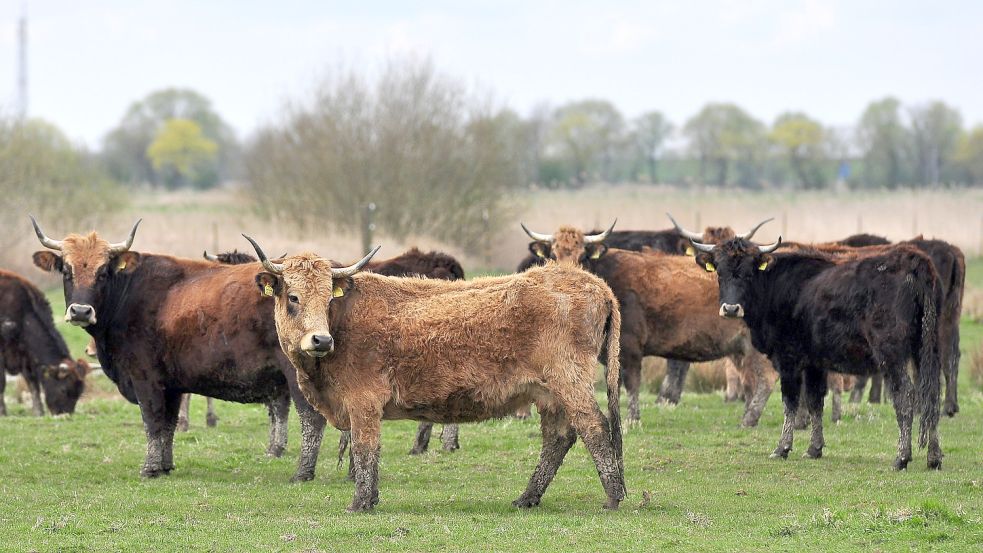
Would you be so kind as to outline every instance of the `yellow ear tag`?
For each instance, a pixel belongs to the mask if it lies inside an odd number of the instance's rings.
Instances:
[[[685,255],[689,256],[693,256],[695,255],[695,251],[693,247],[692,246],[688,246],[685,252]]]
[[[344,296],[344,290],[339,286],[335,286],[333,290],[332,295],[335,299],[336,298]]]
[[[118,266],[117,270],[120,271],[124,270],[126,267],[126,262],[125,260],[121,260]]]
[[[600,258],[602,253],[601,250],[597,249],[599,250],[595,250],[590,257],[592,259],[598,259]]]
[[[763,262],[758,266],[758,270],[761,271],[767,270],[766,269],[769,263],[766,261],[764,262]]]
[[[263,291],[263,295],[266,296],[272,297],[274,295],[274,291],[272,286],[270,284],[266,284],[264,287]]]
[[[538,250],[536,252],[536,256],[541,258],[545,256],[544,255],[542,251]]]
[[[706,271],[709,272],[715,272],[715,267],[712,263],[708,262],[705,265]]]

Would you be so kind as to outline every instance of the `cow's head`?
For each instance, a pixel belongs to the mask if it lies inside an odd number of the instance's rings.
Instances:
[[[697,264],[707,272],[716,272],[718,281],[720,302],[719,316],[729,318],[741,318],[745,315],[747,291],[754,279],[759,278],[760,274],[771,269],[774,260],[770,254],[781,245],[781,235],[774,244],[758,246],[750,241],[757,230],[772,219],[763,221],[746,233],[736,234],[731,238],[716,244],[707,244],[700,241],[704,236],[684,229],[670,216],[670,218],[680,233],[689,238],[696,251],[695,257]]]
[[[329,319],[329,308],[332,301],[344,301],[353,284],[351,277],[364,267],[381,247],[377,247],[355,264],[347,267],[333,267],[331,262],[314,254],[303,254],[284,258],[280,263],[271,262],[257,243],[248,236],[243,235],[253,246],[266,271],[256,274],[256,283],[263,295],[273,297],[275,302],[275,318],[278,335],[284,349],[317,358],[323,357],[334,351],[334,340],[331,334]]]
[[[32,215],[31,219],[36,233],[43,246],[51,250],[60,251],[61,255],[45,250],[35,252],[33,256],[35,265],[45,271],[62,273],[63,277],[66,308],[65,320],[71,324],[83,327],[96,324],[99,316],[98,308],[106,292],[107,286],[116,276],[132,272],[141,260],[138,253],[129,251],[141,220],[135,223],[126,241],[118,243],[109,243],[94,232],[87,235],[70,234],[64,240],[55,240],[46,236]]]
[[[44,391],[44,399],[49,411],[54,415],[74,413],[77,402],[84,391],[85,385],[85,378],[90,369],[88,363],[82,359],[74,360],[66,359],[57,365],[46,367],[42,370],[41,386]]]
[[[585,266],[592,260],[599,259],[607,251],[607,247],[603,242],[612,231],[617,221],[616,219],[609,229],[598,234],[586,235],[578,229],[563,225],[555,234],[543,234],[529,230],[524,224],[520,223],[523,229],[533,240],[529,245],[530,252],[537,257],[545,259],[551,259],[562,262],[570,262],[578,265]]]

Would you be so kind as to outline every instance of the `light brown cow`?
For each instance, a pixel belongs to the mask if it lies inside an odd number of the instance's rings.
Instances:
[[[623,320],[620,344],[620,363],[624,372],[625,387],[629,394],[629,420],[640,420],[639,396],[642,356],[657,356],[690,362],[698,362],[730,357],[737,366],[760,379],[747,403],[741,425],[756,426],[771,387],[767,379],[767,360],[751,346],[749,331],[742,322],[723,319],[718,316],[719,304],[716,279],[695,267],[690,257],[671,255],[660,252],[637,252],[607,248],[603,243],[606,233],[586,236],[578,229],[564,225],[552,235],[536,233],[526,229],[531,238],[549,246],[550,255],[559,261],[578,263],[590,272],[600,277],[611,287],[620,304]]]
[[[603,281],[573,266],[553,264],[519,275],[452,281],[389,277],[358,271],[371,255],[351,267],[337,268],[328,260],[309,253],[288,257],[280,264],[269,261],[258,245],[250,239],[266,269],[255,277],[261,291],[275,300],[274,316],[282,349],[296,368],[298,384],[310,403],[335,427],[352,432],[355,490],[349,511],[370,511],[378,502],[378,470],[382,419],[409,419],[442,423],[479,421],[513,414],[518,407],[535,401],[541,415],[543,444],[540,461],[524,493],[513,504],[519,507],[536,506],[569,449],[579,435],[592,455],[607,497],[606,507],[615,510],[625,495],[618,400],[619,393],[618,346],[620,315],[616,298]],[[601,414],[594,392],[595,363],[604,346],[608,351],[610,369],[607,375],[609,418]]]

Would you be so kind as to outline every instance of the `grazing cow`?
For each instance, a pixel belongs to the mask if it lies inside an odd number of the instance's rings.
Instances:
[[[398,256],[387,260],[368,262],[363,269],[387,276],[415,276],[447,280],[463,280],[465,276],[462,266],[454,257],[440,252],[423,252],[414,247]],[[239,264],[257,262],[251,254],[235,251],[212,255],[204,252],[204,259],[227,264]],[[428,422],[420,422],[410,454],[413,455],[426,453],[429,445],[433,424]],[[453,451],[459,449],[459,430],[456,424],[445,425],[440,435],[444,451]],[[347,447],[349,436],[343,432],[339,449],[342,454]],[[187,418],[186,400],[182,400],[182,412]],[[211,398],[209,398],[209,412],[211,415]],[[284,253],[280,258],[287,257]]]
[[[543,445],[540,461],[524,493],[512,504],[523,508],[537,505],[570,447],[579,435],[592,455],[607,497],[606,507],[615,510],[625,495],[620,428],[618,350],[620,319],[617,300],[603,281],[575,267],[555,263],[517,275],[462,281],[389,277],[358,271],[369,258],[344,269],[311,253],[291,256],[276,264],[250,239],[266,270],[255,276],[262,295],[274,297],[276,323],[281,346],[296,368],[298,383],[310,402],[337,428],[351,431],[356,492],[348,511],[369,511],[377,504],[381,420],[402,419],[435,422],[470,422],[508,415],[522,405],[536,402],[541,414]],[[598,356],[606,346],[608,354],[608,419],[601,412],[594,394],[594,373]]]
[[[300,481],[313,479],[324,423],[296,387],[295,370],[279,348],[274,325],[269,324],[273,308],[252,293],[257,265],[224,265],[203,261],[130,251],[139,220],[124,243],[111,244],[94,232],[87,235],[71,234],[61,241],[48,238],[32,218],[38,238],[47,249],[34,253],[34,262],[41,270],[63,273],[67,321],[85,329],[94,339],[103,370],[129,401],[139,404],[148,442],[147,455],[140,475],[153,478],[173,470],[173,439],[182,393],[193,393],[241,403],[267,403],[272,421],[267,455],[281,456],[285,448],[290,397],[294,399],[300,419],[302,438],[300,459],[294,479]]]
[[[49,303],[40,290],[25,279],[11,272],[0,271],[0,415],[7,415],[4,394],[6,380],[3,374],[22,375],[32,396],[32,410],[34,415],[43,416],[45,404],[53,415],[73,413],[77,402],[84,390],[88,364],[82,359],[72,360],[64,339],[55,327]],[[44,394],[43,404],[41,394],[42,390]]]
[[[942,453],[937,434],[941,367],[939,309],[944,300],[935,265],[925,254],[910,246],[893,247],[880,253],[851,258],[803,248],[799,251],[776,253],[782,239],[771,245],[761,247],[739,236],[722,244],[710,245],[695,242],[697,265],[718,275],[721,318],[745,320],[756,348],[767,355],[780,375],[785,417],[781,438],[772,456],[786,459],[792,447],[794,421],[804,380],[806,401],[812,421],[812,438],[805,456],[819,459],[824,445],[822,414],[828,371],[833,368],[842,373],[864,375],[883,370],[891,386],[899,429],[898,454],[893,467],[904,470],[911,459],[911,426],[916,403],[921,408],[920,446],[928,445],[928,468],[941,468]],[[914,388],[907,372],[907,363],[913,360],[918,385]]]
[[[749,398],[742,421],[742,426],[756,426],[765,402],[756,394],[771,390],[766,381],[766,359],[751,346],[749,331],[741,322],[722,320],[717,315],[717,296],[714,278],[696,269],[688,257],[657,252],[634,252],[608,248],[605,242],[606,233],[586,235],[573,227],[562,227],[553,235],[532,232],[523,225],[523,229],[542,249],[543,254],[560,261],[577,263],[606,282],[619,300],[623,322],[620,344],[620,361],[629,398],[629,420],[640,421],[639,394],[641,383],[641,361],[644,356],[657,356],[688,362],[708,361],[728,357],[739,367],[762,380],[754,396]]]

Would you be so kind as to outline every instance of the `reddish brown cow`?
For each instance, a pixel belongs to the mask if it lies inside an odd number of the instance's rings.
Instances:
[[[578,229],[564,226],[551,235],[525,231],[547,249],[556,260],[579,262],[588,271],[601,277],[613,290],[621,307],[623,322],[620,344],[620,361],[629,398],[629,420],[640,420],[639,395],[641,380],[641,361],[644,356],[658,356],[689,362],[698,362],[730,357],[736,366],[756,375],[762,381],[755,387],[756,393],[748,398],[742,426],[756,426],[771,386],[765,381],[767,360],[751,346],[749,332],[741,322],[721,319],[718,315],[718,298],[715,278],[692,266],[692,258],[655,252],[633,252],[608,248],[603,244],[604,234],[586,236]]]
[[[470,422],[509,415],[520,406],[535,401],[542,416],[543,449],[539,463],[525,492],[513,503],[520,508],[537,505],[570,447],[579,435],[591,453],[607,496],[606,508],[616,508],[625,495],[618,406],[619,380],[617,362],[620,319],[617,300],[603,281],[573,266],[553,264],[517,275],[460,281],[402,278],[357,272],[366,260],[347,268],[337,268],[332,262],[309,253],[288,257],[281,263],[270,262],[250,238],[266,269],[255,277],[262,294],[274,297],[276,324],[282,348],[296,368],[299,386],[312,404],[338,429],[351,430],[354,461],[355,493],[349,511],[369,511],[377,504],[381,420],[406,419],[434,422]],[[605,344],[609,352],[608,391],[609,419],[600,412],[594,393],[595,361]]]
[[[55,328],[49,303],[40,290],[25,279],[11,272],[0,271],[0,415],[6,415],[4,392],[6,381],[3,374],[22,375],[32,396],[32,411],[35,416],[43,416],[45,403],[50,411],[54,415],[73,413],[77,402],[84,389],[88,365],[84,360],[73,360],[62,336]],[[44,391],[44,403],[40,396]]]

